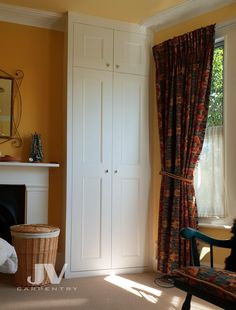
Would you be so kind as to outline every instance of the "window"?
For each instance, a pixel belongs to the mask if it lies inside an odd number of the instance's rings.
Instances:
[[[225,174],[224,147],[223,112],[224,76],[224,42],[222,41],[215,46],[213,63],[211,89],[208,115],[206,132],[203,147],[198,165],[195,172],[194,183],[196,195],[196,199],[198,208],[198,213],[201,223],[201,219],[220,219],[228,217],[225,200]]]

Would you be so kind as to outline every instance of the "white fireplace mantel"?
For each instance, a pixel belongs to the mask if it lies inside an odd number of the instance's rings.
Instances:
[[[0,184],[13,185],[25,185],[26,189],[25,202],[25,224],[43,223],[48,224],[48,199],[49,177],[49,168],[55,168],[60,166],[56,163],[33,163],[11,162],[0,162]]]
[[[22,167],[44,167],[46,168],[59,167],[59,164],[57,163],[37,163],[19,162],[15,162],[11,161],[13,162],[0,162],[0,167],[3,166],[10,166],[17,167],[15,166]]]

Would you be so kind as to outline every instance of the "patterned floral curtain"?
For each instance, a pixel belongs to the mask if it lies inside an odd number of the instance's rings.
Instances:
[[[208,109],[213,55],[215,26],[211,25],[194,31],[164,42],[152,48],[156,66],[156,86],[161,157],[161,170],[162,180],[160,194],[159,227],[158,236],[158,270],[164,273],[169,273],[176,268],[189,265],[190,259],[189,243],[180,239],[179,233],[182,228],[188,226],[196,229],[198,225],[197,212],[193,182],[193,173],[202,148],[206,125]]]

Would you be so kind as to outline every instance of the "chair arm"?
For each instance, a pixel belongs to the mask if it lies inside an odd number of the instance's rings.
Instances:
[[[231,239],[221,240],[215,239],[206,235],[206,234],[200,232],[194,229],[187,227],[189,228],[184,228],[180,231],[180,235],[185,238],[187,239],[191,239],[195,238],[200,240],[204,242],[213,246],[215,246],[225,248],[232,248],[232,241]]]

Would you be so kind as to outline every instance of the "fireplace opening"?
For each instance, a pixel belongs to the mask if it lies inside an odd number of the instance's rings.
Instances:
[[[0,185],[0,238],[5,240],[11,244],[12,242],[10,231],[10,226],[20,224],[24,224],[25,222],[24,213],[25,215],[25,185],[7,185],[3,184],[5,185]]]

